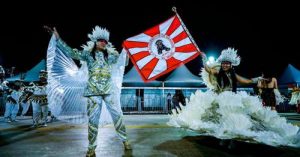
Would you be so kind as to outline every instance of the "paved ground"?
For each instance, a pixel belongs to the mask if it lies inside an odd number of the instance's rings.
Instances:
[[[168,119],[167,115],[125,115],[125,122],[130,141],[132,143],[133,151],[124,151],[123,146],[116,134],[112,126],[107,126],[100,129],[98,140],[99,142],[96,152],[97,156],[113,157],[130,156],[142,156],[158,157],[162,156],[171,157],[175,156],[186,157],[238,157],[236,156],[245,157],[261,156],[268,157],[300,157],[300,150],[295,148],[285,147],[276,148],[260,144],[252,144],[235,141],[235,149],[230,149],[219,145],[220,140],[212,137],[204,136],[200,136],[196,133],[192,131],[184,129],[170,127],[166,125]],[[35,129],[30,128],[31,124],[31,117],[26,117],[17,122],[8,124],[3,122],[3,116],[0,119],[0,157],[84,157],[87,149],[87,129],[86,125],[73,125],[58,121],[50,124],[46,127]],[[289,118],[292,123],[300,126],[300,114],[280,114]]]

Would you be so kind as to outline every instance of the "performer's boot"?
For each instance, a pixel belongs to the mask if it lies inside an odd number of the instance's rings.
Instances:
[[[129,142],[127,140],[123,142],[124,148],[126,150],[132,150],[132,148]]]
[[[86,157],[96,157],[95,150],[91,149],[90,148],[87,152]]]
[[[11,117],[6,117],[4,118],[6,123],[11,123],[12,122],[10,118]]]

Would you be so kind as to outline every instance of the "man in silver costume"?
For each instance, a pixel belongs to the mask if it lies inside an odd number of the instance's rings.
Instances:
[[[68,56],[74,59],[84,61],[87,63],[88,69],[88,78],[87,85],[84,92],[84,96],[88,99],[87,109],[87,113],[89,118],[88,129],[88,138],[89,142],[88,149],[86,156],[95,156],[95,150],[97,146],[97,139],[99,122],[101,111],[102,105],[102,101],[104,101],[109,112],[111,116],[116,130],[120,138],[123,142],[125,150],[130,150],[131,147],[127,139],[126,131],[125,126],[123,122],[123,115],[122,111],[119,111],[113,101],[114,97],[112,94],[112,84],[111,77],[112,65],[116,63],[119,56],[119,54],[112,46],[109,42],[109,33],[107,29],[96,26],[92,33],[87,36],[92,40],[88,42],[89,49],[88,47],[82,51],[75,50],[69,47],[60,37],[56,29],[54,28],[45,27],[48,31],[53,33],[55,35],[57,42],[57,48],[59,49]]]

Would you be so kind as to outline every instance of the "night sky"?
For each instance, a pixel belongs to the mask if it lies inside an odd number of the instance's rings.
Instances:
[[[19,2],[17,7],[13,4],[1,5],[0,12],[0,38],[1,42],[0,51],[0,64],[7,68],[15,66],[17,71],[23,72],[28,70],[46,56],[46,51],[50,36],[43,28],[43,25],[55,26],[60,34],[61,38],[73,48],[78,48],[88,40],[87,35],[95,25],[103,26],[110,30],[110,40],[120,52],[122,42],[126,39],[142,32],[149,28],[162,22],[174,15],[171,9],[174,5],[201,50],[206,52],[207,56],[213,55],[217,57],[222,49],[229,47],[233,47],[238,49],[238,53],[242,59],[240,66],[236,67],[237,73],[248,78],[260,75],[262,70],[268,70],[278,78],[289,63],[300,69],[300,59],[295,55],[299,54],[299,20],[300,10],[297,5],[292,3],[286,4],[279,3],[263,5],[259,3],[223,4],[218,3],[210,4],[185,0],[183,1],[167,0],[153,1],[130,1],[122,2],[116,1],[108,3],[90,2],[84,1],[80,3],[76,3],[72,2],[72,5],[63,5],[59,2],[49,1],[48,4],[23,4]],[[200,56],[185,65],[195,74],[198,74],[201,67]],[[22,61],[15,61],[17,56]],[[4,8],[11,10],[12,11],[4,11]],[[19,7],[24,5],[28,7]],[[130,69],[131,65],[126,70]]]

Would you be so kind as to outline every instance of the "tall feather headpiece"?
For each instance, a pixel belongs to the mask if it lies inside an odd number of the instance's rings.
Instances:
[[[218,57],[217,62],[221,63],[222,62],[226,61],[228,62],[232,62],[230,63],[234,66],[238,66],[239,65],[241,60],[240,56],[237,55],[237,50],[236,50],[233,48],[228,48],[226,49],[225,49],[222,51],[220,56]]]
[[[109,39],[109,35],[110,35],[109,31],[105,28],[99,27],[100,26],[95,26],[95,27],[90,35],[89,33],[88,36],[89,37],[91,41],[95,42],[100,39],[103,39],[107,41],[108,43]]]

